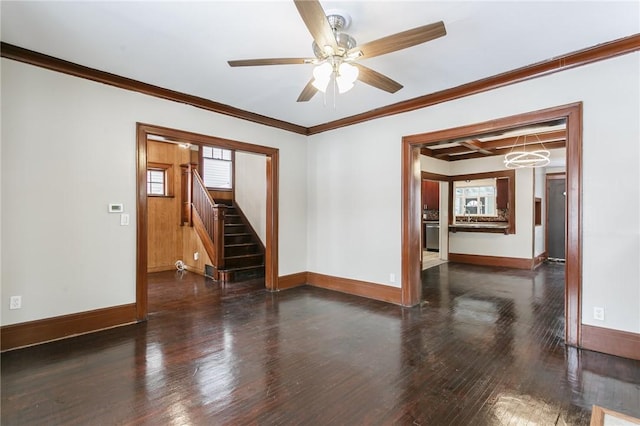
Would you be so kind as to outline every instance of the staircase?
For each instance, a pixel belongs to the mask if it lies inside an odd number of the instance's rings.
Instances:
[[[264,277],[264,250],[261,243],[239,210],[233,205],[227,204],[224,219],[224,245],[223,266],[218,268],[219,278],[222,281],[238,281],[255,278]]]
[[[264,259],[265,255],[264,247],[248,221],[239,208],[230,201],[214,201],[197,171],[187,164],[185,168],[183,187],[186,199],[182,222],[191,224],[202,243],[213,265],[205,265],[205,275],[224,282],[240,281],[255,278],[264,277],[265,273]]]

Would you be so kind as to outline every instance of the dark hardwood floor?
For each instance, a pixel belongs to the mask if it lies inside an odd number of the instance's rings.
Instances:
[[[150,321],[2,354],[1,425],[84,425],[91,424],[208,425],[231,424],[370,425],[588,425],[592,403],[634,416],[640,416],[640,362],[563,347],[563,265],[544,265],[534,272],[449,264],[423,271],[425,304],[411,309],[310,287],[295,288],[278,293],[266,293],[262,280],[236,283],[223,286],[193,274],[172,272],[150,274],[149,286]]]

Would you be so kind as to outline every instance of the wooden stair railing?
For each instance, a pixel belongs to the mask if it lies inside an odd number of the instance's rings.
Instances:
[[[191,199],[193,208],[192,217],[194,228],[200,238],[207,253],[213,264],[214,268],[213,278],[216,280],[220,279],[219,271],[225,267],[224,246],[224,230],[225,214],[227,206],[223,204],[216,204],[212,198],[198,173],[194,168],[192,171],[192,177]]]
[[[235,202],[231,204],[216,203],[197,171],[194,164],[184,164],[182,172],[182,191],[183,203],[181,215],[182,225],[193,227],[211,261],[212,265],[205,265],[205,275],[209,276],[218,281],[227,282],[264,277],[264,247],[256,233],[249,222]]]

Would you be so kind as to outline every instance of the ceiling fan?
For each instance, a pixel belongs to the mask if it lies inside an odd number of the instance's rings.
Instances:
[[[299,95],[297,102],[307,102],[319,91],[325,91],[332,77],[341,94],[352,88],[356,79],[372,86],[393,94],[404,86],[388,77],[356,62],[363,58],[370,58],[414,46],[446,35],[446,29],[442,21],[415,28],[385,37],[357,46],[354,38],[342,31],[350,25],[350,15],[340,11],[325,12],[318,0],[293,0],[298,11],[314,40],[312,44],[315,58],[278,58],[235,60],[228,61],[230,67],[296,64],[316,64],[312,78]]]

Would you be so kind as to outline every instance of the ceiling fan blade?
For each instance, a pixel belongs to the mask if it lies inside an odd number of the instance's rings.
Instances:
[[[299,96],[297,100],[297,102],[305,102],[310,100],[316,93],[318,91],[312,83],[313,83],[314,79],[312,78],[307,84]]]
[[[325,46],[329,46],[334,50],[332,51],[338,53],[338,46],[332,29],[328,21],[325,13],[318,0],[293,0],[296,6],[300,15],[316,43],[323,51]]]
[[[356,54],[360,51],[363,57],[369,58],[400,50],[420,44],[446,35],[446,31],[443,21],[434,23],[419,27],[375,40],[353,48],[349,52],[349,54]]]
[[[264,59],[258,59],[236,60],[231,60],[227,62],[231,67],[252,66],[277,65],[300,64],[310,64],[318,61],[314,58],[268,58]]]
[[[394,93],[401,89],[403,86],[397,82],[386,76],[369,68],[357,63],[351,64],[355,66],[359,69],[358,79],[363,82],[372,86],[390,93]]]

